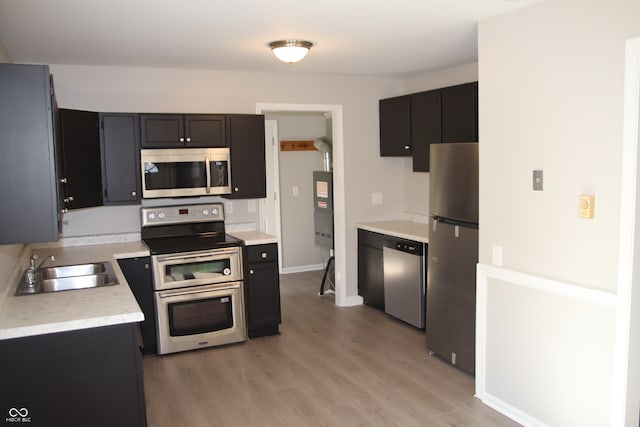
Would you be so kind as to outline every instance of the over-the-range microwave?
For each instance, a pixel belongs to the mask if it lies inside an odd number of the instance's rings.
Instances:
[[[230,174],[231,172],[229,148],[186,148],[182,149],[141,149],[142,194],[143,198],[181,197],[230,194],[231,190]]]

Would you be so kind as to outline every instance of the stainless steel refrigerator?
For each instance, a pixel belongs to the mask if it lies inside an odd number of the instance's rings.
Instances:
[[[427,271],[426,312],[426,332],[427,348],[437,355],[464,370],[473,373],[475,369],[475,322],[476,266],[478,259],[478,143],[450,143],[446,144],[432,144],[430,150],[430,220]]]

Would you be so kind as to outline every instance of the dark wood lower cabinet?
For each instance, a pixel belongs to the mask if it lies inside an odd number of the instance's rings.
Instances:
[[[246,246],[246,276],[245,283],[248,324],[248,337],[253,338],[268,335],[278,334],[281,319],[279,276],[277,244]]]
[[[21,417],[19,424],[24,424],[21,418],[27,418],[30,426],[146,426],[146,417],[141,356],[137,344],[137,323],[126,324],[26,337],[0,341],[0,352],[2,359],[0,366],[0,376],[3,384],[0,391],[0,410],[4,418]]]
[[[387,239],[384,235],[360,229],[358,229],[358,289],[359,295],[363,297],[365,304],[382,311],[385,310],[384,279],[383,262],[383,248]]]

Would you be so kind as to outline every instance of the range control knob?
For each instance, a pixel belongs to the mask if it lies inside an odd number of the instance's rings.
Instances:
[[[203,209],[202,211],[202,215],[204,216],[208,216],[209,214],[209,210],[207,209]]]
[[[154,212],[150,212],[149,214],[148,212],[148,219],[150,220],[154,220],[156,216]]]
[[[164,212],[159,212],[158,214],[158,218],[160,219],[164,219],[166,216]]]
[[[211,214],[214,216],[218,216],[218,209],[216,208],[212,208],[211,210]]]

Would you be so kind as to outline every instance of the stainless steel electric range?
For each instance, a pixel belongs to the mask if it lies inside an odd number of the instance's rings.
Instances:
[[[224,210],[222,203],[204,204],[142,208],[142,240],[150,248],[153,277],[154,297],[157,320],[158,355],[243,341],[247,340],[243,279],[242,242],[225,233]]]

